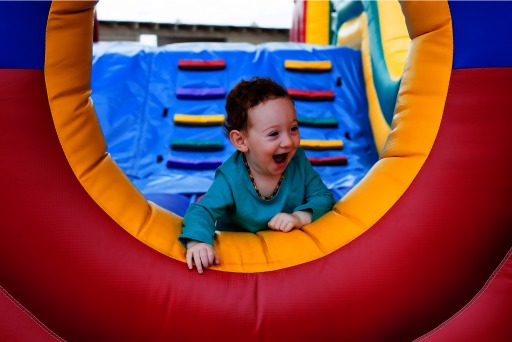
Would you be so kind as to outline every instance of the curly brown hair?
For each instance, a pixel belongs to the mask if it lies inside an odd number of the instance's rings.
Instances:
[[[249,110],[256,106],[269,100],[280,98],[288,98],[293,103],[285,87],[279,84],[270,78],[262,77],[254,77],[249,80],[242,80],[231,89],[227,96],[225,106],[227,117],[224,123],[225,134],[229,137],[229,133],[233,130],[246,131],[248,123],[248,114]]]

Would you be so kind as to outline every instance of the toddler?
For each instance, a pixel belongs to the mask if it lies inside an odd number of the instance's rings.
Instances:
[[[269,78],[256,77],[249,80],[242,80],[229,92],[225,105],[227,116],[224,126],[226,135],[237,150],[232,156],[217,169],[213,183],[205,195],[196,203],[191,204],[184,217],[182,232],[178,240],[187,248],[186,259],[188,268],[192,270],[194,263],[199,273],[215,264],[219,264],[220,260],[213,247],[215,231],[241,231],[254,233],[266,229],[287,232],[310,223],[331,210],[335,202],[333,197],[307,159],[304,151],[300,146],[300,134],[294,105],[286,89]]]

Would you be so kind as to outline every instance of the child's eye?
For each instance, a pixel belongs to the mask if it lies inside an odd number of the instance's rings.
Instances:
[[[272,131],[274,132],[271,132],[267,135],[273,137],[275,136],[278,136],[279,133],[276,131]]]
[[[298,126],[295,126],[291,127],[290,131],[293,132],[294,132],[298,131],[299,127]]]

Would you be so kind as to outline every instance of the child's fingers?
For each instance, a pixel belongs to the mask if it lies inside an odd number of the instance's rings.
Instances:
[[[270,228],[276,230],[280,230],[281,228],[282,219],[282,215],[278,214],[277,214],[270,220],[268,224]]]
[[[208,268],[215,263],[216,265],[220,264],[220,258],[212,247],[206,244],[202,244],[201,248],[191,248],[187,250],[186,256],[186,260],[188,268],[192,270],[194,265],[196,266],[198,273],[202,274]]]
[[[188,268],[190,271],[193,267],[192,261],[193,255],[194,254],[190,252],[190,250],[187,250],[186,256],[186,260]]]
[[[209,266],[213,265],[213,264],[218,257],[213,249],[208,249],[208,260]]]
[[[297,220],[293,215],[282,213],[280,213],[276,215],[269,221],[268,225],[271,229],[280,231],[287,232],[291,231],[298,223],[297,224]]]
[[[208,252],[206,249],[200,251],[200,258],[201,262],[205,269],[207,269],[210,265],[209,261]]]
[[[269,223],[269,228],[273,230],[278,230],[276,231],[281,230],[279,228],[274,225],[270,225]]]
[[[284,220],[280,226],[280,231],[285,232],[286,232],[286,227],[287,229],[288,223],[285,221]]]
[[[194,256],[194,260],[198,273],[201,274],[203,273],[203,267],[201,262],[201,258],[199,254],[200,253],[195,253]]]

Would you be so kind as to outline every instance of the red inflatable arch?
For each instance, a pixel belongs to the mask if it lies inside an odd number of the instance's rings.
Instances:
[[[169,340],[310,341],[393,341],[418,339],[433,341],[496,341],[512,339],[512,263],[510,249],[512,245],[512,165],[510,161],[512,116],[510,49],[510,2],[402,2],[412,42],[397,101],[392,129],[380,159],[365,178],[326,215],[303,229],[286,235],[275,232],[221,234],[217,241],[223,264],[201,275],[187,270],[183,260],[184,249],[176,242],[182,219],[149,202],[137,191],[110,158],[90,98],[91,45],[94,3],[86,1],[0,2],[0,33],[5,50],[0,59],[0,181],[2,213],[0,217],[0,340],[145,341]]]

